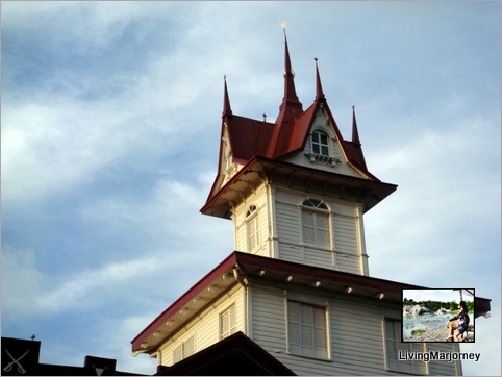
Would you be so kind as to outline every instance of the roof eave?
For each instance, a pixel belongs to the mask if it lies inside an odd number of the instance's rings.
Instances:
[[[292,276],[293,284],[298,284],[325,289],[341,293],[349,286],[355,289],[350,294],[366,297],[368,299],[384,299],[388,301],[402,301],[402,289],[430,289],[428,287],[377,278],[320,268],[283,260],[234,251],[215,268],[207,274],[163,312],[131,341],[133,354],[144,353],[153,353],[162,341],[163,337],[153,335],[190,302],[195,301],[209,286],[214,286],[214,282],[228,274],[228,284],[218,287],[224,291],[228,290],[237,283],[233,276],[229,275],[236,264],[240,267],[242,273],[253,279],[259,279],[263,278],[277,282],[286,282],[288,276]],[[478,315],[483,315],[491,310],[490,299],[475,297],[475,310]],[[198,311],[194,311],[191,316],[186,318],[184,322],[178,324],[177,329],[200,312],[205,306]]]
[[[146,352],[150,353],[154,351],[161,341],[166,336],[158,336],[156,340],[153,340],[154,333],[163,326],[186,306],[186,304],[196,298],[217,280],[222,279],[223,275],[231,272],[235,262],[235,253],[232,253],[220,263],[217,267],[212,270],[201,279],[191,288],[181,296],[165,310],[160,313],[156,318],[131,341],[133,355]],[[231,285],[236,283],[230,279],[226,281]],[[222,285],[218,288],[223,289],[227,287]],[[186,318],[185,322],[190,318]],[[180,325],[182,324],[180,320]]]

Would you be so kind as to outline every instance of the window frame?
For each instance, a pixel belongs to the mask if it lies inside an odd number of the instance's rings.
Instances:
[[[423,360],[399,360],[399,351],[420,352],[425,352],[425,347],[423,343],[411,343],[401,342],[402,328],[402,324],[401,320],[390,318],[384,318],[383,325],[383,335],[385,358],[385,367],[386,371],[418,375],[428,375],[429,373],[427,362]],[[389,326],[393,326],[390,330]]]
[[[237,327],[236,310],[235,303],[234,303],[219,313],[219,329],[220,341],[231,335],[237,331]],[[227,328],[224,332],[225,324]],[[223,322],[229,322],[227,324]]]
[[[311,153],[321,156],[327,157],[331,156],[331,150],[329,141],[330,137],[328,133],[321,129],[315,129],[310,135],[310,145]],[[323,137],[327,138],[326,139],[326,143],[323,142]],[[314,140],[315,137],[319,140]],[[317,147],[318,151],[315,150]]]
[[[286,298],[286,309],[287,351],[289,354],[318,359],[327,360],[331,360],[329,325],[328,306],[300,300],[293,298]],[[304,312],[305,307],[312,310],[311,322],[305,323]],[[292,310],[294,305],[298,305],[300,316],[299,321],[293,318]],[[294,332],[293,327],[297,327],[299,331],[299,339],[300,343],[294,341]],[[323,326],[316,326],[316,315],[321,314]],[[311,345],[306,344],[305,339],[310,331]],[[317,342],[324,343],[322,347],[316,347]],[[318,337],[321,333],[322,338]]]
[[[306,198],[301,204],[301,226],[302,242],[305,244],[327,249],[331,249],[332,243],[331,236],[332,232],[331,219],[331,212],[325,201],[311,198]],[[308,229],[312,233],[313,239],[305,236]],[[311,216],[311,224],[306,224],[306,216]]]
[[[187,357],[192,355],[195,354],[195,335],[193,335],[190,337],[173,350],[173,364],[174,364],[182,360]],[[190,345],[191,349],[188,349]]]
[[[259,247],[260,243],[259,221],[258,210],[257,206],[253,204],[248,207],[246,214],[246,229],[247,247],[250,252],[255,249]]]

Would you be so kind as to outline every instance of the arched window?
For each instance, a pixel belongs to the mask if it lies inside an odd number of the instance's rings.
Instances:
[[[322,201],[309,198],[302,203],[302,227],[303,241],[306,243],[314,244],[318,246],[329,247],[330,243],[329,218],[329,211],[327,205]]]
[[[328,145],[329,138],[327,134],[322,131],[317,130],[319,131],[314,131],[311,135],[311,145],[312,153],[318,154],[324,156],[329,156],[329,143]]]
[[[247,228],[248,250],[251,251],[258,246],[259,242],[259,230],[258,217],[258,213],[257,209],[255,205],[251,205],[248,209],[246,213]]]

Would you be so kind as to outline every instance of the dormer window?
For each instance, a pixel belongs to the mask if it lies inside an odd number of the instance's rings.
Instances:
[[[329,146],[328,142],[329,138],[327,134],[321,131],[314,131],[311,135],[311,145],[312,153],[324,156],[329,156]]]
[[[341,160],[333,155],[331,141],[335,139],[330,138],[329,134],[319,129],[310,133],[310,151],[307,149],[305,152],[305,156],[309,159],[311,163],[318,163],[325,164],[329,166],[334,167],[339,162],[341,162]]]

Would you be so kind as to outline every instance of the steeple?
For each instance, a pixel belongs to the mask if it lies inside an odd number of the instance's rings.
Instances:
[[[226,74],[224,77],[224,101],[222,117],[224,118],[227,117],[232,116],[232,112],[230,104],[230,102],[228,94],[226,79]]]
[[[368,170],[364,155],[362,151],[361,144],[359,138],[354,106],[352,106],[353,111],[352,128],[352,138],[350,143],[348,143],[351,155],[351,162],[362,168],[366,171]]]
[[[356,107],[352,106],[353,111],[352,128],[352,142],[355,146],[360,147],[361,145],[359,139],[358,131],[357,126],[355,112],[355,108]]]
[[[319,72],[318,63],[318,59],[316,56],[314,59],[316,63],[316,97],[315,101],[327,101],[323,92],[322,85]]]
[[[284,33],[285,48],[284,51],[284,94],[281,105],[279,107],[279,115],[276,122],[277,125],[282,126],[288,124],[294,124],[296,118],[298,118],[303,111],[302,105],[298,98],[295,87],[294,76],[290,55],[288,48],[285,28],[283,25]]]

